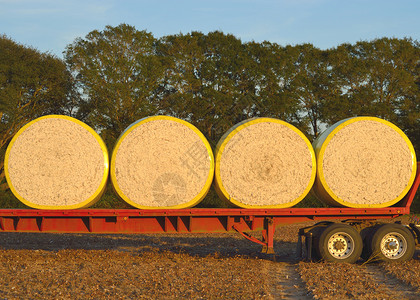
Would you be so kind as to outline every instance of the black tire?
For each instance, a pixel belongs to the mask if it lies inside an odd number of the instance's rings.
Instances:
[[[319,242],[319,238],[322,232],[324,231],[326,227],[332,225],[330,224],[334,224],[334,222],[326,221],[321,221],[323,222],[319,222],[313,226],[313,227],[310,231],[311,234],[312,232],[312,242],[311,261],[316,262],[320,261],[322,258],[318,255],[319,251],[317,250]]]
[[[326,261],[332,262],[349,263],[353,263],[358,260],[362,252],[363,246],[363,242],[361,237],[357,230],[347,224],[335,223],[326,227],[319,236],[315,240],[315,249],[318,257]]]
[[[315,228],[310,231],[312,234],[312,245],[311,250],[312,248],[311,255],[311,261],[313,262],[317,262],[321,260],[321,257],[319,257],[317,249],[318,240],[321,233],[324,229],[326,227],[318,227],[316,228]]]
[[[384,224],[376,224],[376,225],[369,227],[365,228],[360,232],[363,242],[363,248],[361,256],[366,262],[371,256],[372,255],[371,242],[373,235],[378,228]]]
[[[407,261],[413,258],[415,250],[415,241],[411,232],[404,226],[400,224],[391,223],[380,226],[373,233],[370,243],[368,243],[371,255],[370,258],[372,261],[379,260],[387,262],[396,262]]]

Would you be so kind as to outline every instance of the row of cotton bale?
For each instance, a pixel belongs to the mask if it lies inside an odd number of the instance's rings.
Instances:
[[[245,208],[283,208],[295,206],[311,191],[322,201],[330,206],[353,207],[386,207],[395,204],[405,196],[414,181],[416,170],[416,161],[414,149],[410,141],[400,129],[385,120],[372,117],[355,117],[338,122],[326,130],[311,144],[304,134],[291,124],[272,118],[257,118],[244,121],[234,126],[223,135],[216,147],[214,155],[209,143],[201,132],[188,122],[170,116],[155,116],[142,119],[129,126],[120,136],[109,159],[106,146],[98,134],[87,125],[73,118],[59,115],[49,115],[32,121],[19,130],[8,146],[5,158],[5,175],[10,188],[17,198],[28,206],[40,209],[66,209],[85,208],[97,203],[104,191],[109,176],[116,192],[124,201],[139,209],[175,209],[195,206],[205,197],[213,181],[218,195],[232,205]]]

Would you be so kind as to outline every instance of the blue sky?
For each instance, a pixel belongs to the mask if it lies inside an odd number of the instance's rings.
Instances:
[[[283,45],[309,42],[322,49],[334,47],[344,42],[354,43],[360,40],[369,40],[382,37],[410,37],[420,41],[420,0],[262,0],[218,0],[212,1],[190,0],[164,0],[158,1],[128,0],[124,1],[108,0],[43,0],[39,1],[23,0],[0,0],[0,34],[5,34],[19,43],[34,47],[41,51],[48,51],[61,57],[65,47],[79,37],[83,37],[92,30],[103,30],[106,25],[116,26],[121,23],[133,25],[140,30],[147,30],[158,38],[166,35],[196,31],[206,33],[217,30],[233,34],[244,42],[253,40],[259,42],[266,40]]]

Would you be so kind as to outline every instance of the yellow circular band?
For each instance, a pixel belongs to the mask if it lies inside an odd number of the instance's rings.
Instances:
[[[316,175],[316,162],[314,150],[310,142],[302,132],[294,126],[282,120],[271,118],[253,118],[240,122],[227,131],[221,138],[216,146],[215,153],[215,189],[220,198],[221,198],[229,203],[242,208],[285,208],[294,206],[302,200],[310,191],[314,183]],[[237,134],[246,127],[259,123],[263,123],[264,122],[271,122],[283,125],[289,128],[299,135],[304,141],[310,151],[312,163],[312,171],[310,180],[304,192],[297,198],[291,202],[275,205],[250,205],[242,203],[236,199],[232,198],[223,185],[221,177],[220,167],[223,151],[229,141]]]
[[[189,122],[170,116],[159,115],[157,116],[152,116],[143,118],[130,125],[119,137],[112,153],[110,171],[111,177],[111,181],[116,192],[123,200],[132,206],[141,209],[178,209],[191,207],[196,205],[204,199],[210,188],[213,180],[214,170],[214,156],[210,145],[206,138],[202,133],[202,132]],[[145,123],[156,120],[168,120],[180,123],[186,126],[195,132],[199,137],[205,146],[209,155],[210,167],[206,182],[201,191],[191,200],[185,203],[173,206],[158,207],[141,205],[130,200],[123,192],[119,186],[118,182],[117,182],[115,165],[117,152],[122,142],[127,135],[137,127]]]
[[[105,191],[109,170],[109,160],[107,148],[100,136],[88,125],[72,117],[61,115],[47,115],[33,120],[22,127],[14,136],[8,146],[6,151],[4,167],[6,179],[10,189],[12,192],[21,202],[30,207],[38,209],[73,209],[89,207],[97,202]],[[94,138],[96,139],[100,146],[103,154],[104,162],[104,172],[100,184],[94,193],[89,198],[78,204],[58,206],[41,205],[33,203],[25,199],[20,195],[11,182],[8,165],[10,152],[15,142],[24,131],[33,124],[41,120],[48,119],[50,118],[62,119],[70,121],[81,126],[91,133]]]
[[[414,148],[411,142],[401,129],[390,122],[376,117],[369,117],[354,117],[342,120],[334,124],[323,133],[319,137],[313,144],[317,160],[317,175],[314,187],[315,193],[325,202],[330,205],[357,208],[381,208],[391,206],[395,204],[399,201],[406,195],[414,181],[416,174],[416,156]],[[342,199],[335,194],[329,186],[326,181],[323,170],[323,164],[324,154],[327,147],[332,138],[343,128],[353,123],[365,120],[379,122],[388,126],[395,130],[405,141],[408,147],[412,157],[412,171],[409,182],[399,196],[392,200],[384,203],[376,204],[360,204],[348,202]]]

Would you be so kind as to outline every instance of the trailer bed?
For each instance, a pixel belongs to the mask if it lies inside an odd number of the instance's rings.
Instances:
[[[420,184],[420,164],[419,162],[415,181],[408,194],[395,207],[379,208],[299,208],[261,209],[215,208],[169,209],[142,210],[136,209],[92,209],[58,210],[16,209],[0,209],[0,232],[27,232],[72,233],[118,233],[129,234],[152,233],[203,233],[236,231],[252,241],[261,244],[268,251],[273,250],[273,238],[276,227],[283,225],[311,221],[336,220],[364,220],[391,219],[410,213],[410,208]],[[263,238],[262,242],[247,234],[249,231],[262,231]]]

